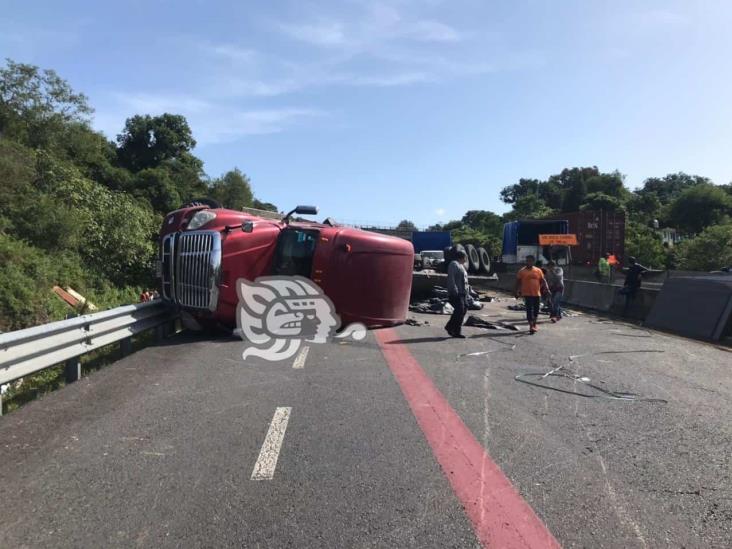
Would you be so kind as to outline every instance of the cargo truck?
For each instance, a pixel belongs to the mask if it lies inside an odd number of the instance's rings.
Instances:
[[[338,225],[327,218],[323,223],[290,220],[293,214],[305,215],[318,213],[316,207],[300,206],[281,219],[268,219],[251,213],[221,208],[211,201],[199,201],[184,206],[165,217],[160,233],[159,275],[161,279],[161,294],[164,299],[176,305],[202,325],[235,326],[238,301],[236,282],[240,277],[250,281],[264,275],[301,275],[317,283],[331,300],[343,323],[361,322],[370,327],[396,325],[406,320],[410,295],[414,252],[410,241]]]
[[[600,210],[560,213],[541,220],[523,220],[511,222],[504,225],[502,262],[508,264],[523,263],[527,255],[533,255],[542,260],[555,259],[559,264],[596,265],[599,259],[607,253],[611,253],[622,260],[624,255],[625,217],[624,212],[608,212]],[[571,246],[542,246],[539,242],[540,234],[576,235],[576,244]]]

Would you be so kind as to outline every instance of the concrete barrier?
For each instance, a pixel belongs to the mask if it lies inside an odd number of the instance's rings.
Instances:
[[[618,315],[624,315],[630,318],[644,320],[649,313],[659,292],[659,288],[641,288],[637,293],[627,312],[624,311],[625,305],[625,297],[619,293],[623,286],[590,281],[569,279],[565,278],[564,303],[575,306]],[[492,284],[494,288],[507,291],[512,293],[515,287],[515,272],[499,273],[499,280]]]
[[[660,289],[656,287],[644,287],[639,290],[629,308],[625,311],[625,296],[619,293],[623,286],[584,280],[565,278],[565,284],[564,303],[574,306],[598,311],[639,320],[644,320],[652,309]],[[480,276],[469,276],[469,282],[476,290],[500,290],[513,293],[515,287],[516,273],[517,267],[498,274],[497,278]],[[412,299],[419,299],[429,296],[434,285],[446,286],[446,275],[441,273],[431,273],[415,272],[413,276],[412,293]]]

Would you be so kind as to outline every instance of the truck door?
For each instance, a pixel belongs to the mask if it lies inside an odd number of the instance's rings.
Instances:
[[[311,278],[313,259],[319,235],[319,230],[297,228],[287,228],[281,231],[277,244],[272,272],[275,275],[298,275]]]

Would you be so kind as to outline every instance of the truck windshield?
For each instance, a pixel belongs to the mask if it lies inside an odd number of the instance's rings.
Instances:
[[[280,275],[300,275],[308,278],[311,276],[313,256],[317,240],[318,232],[314,230],[292,229],[284,229],[278,239],[273,270],[273,274]]]

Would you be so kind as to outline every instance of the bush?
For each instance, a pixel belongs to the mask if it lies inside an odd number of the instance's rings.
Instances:
[[[643,265],[652,268],[665,268],[668,260],[668,253],[662,244],[660,236],[654,231],[648,227],[635,223],[629,221],[626,225],[625,244],[625,257],[633,256]]]
[[[65,254],[52,256],[25,243],[6,235],[0,235],[0,309],[3,313],[0,317],[0,331],[9,331],[63,318],[71,310],[59,298],[52,293],[52,287],[57,284],[80,288],[88,285],[87,277],[81,268],[81,259]]]
[[[685,270],[710,271],[732,266],[732,224],[709,227],[694,238],[682,242],[677,246],[676,257],[679,268]]]

